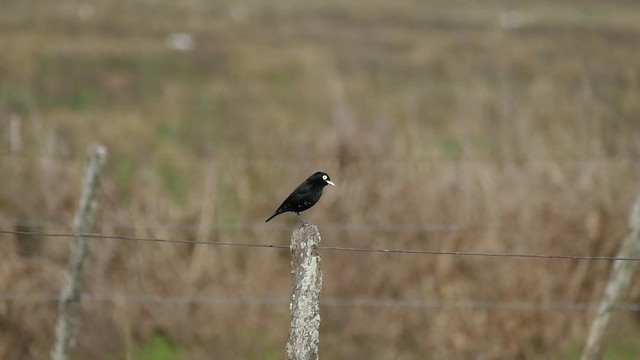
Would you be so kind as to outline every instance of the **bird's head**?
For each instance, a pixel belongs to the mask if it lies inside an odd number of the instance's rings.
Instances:
[[[328,174],[327,174],[323,172],[317,172],[311,176],[310,180],[320,185],[320,183],[323,187],[327,185],[335,186],[335,185],[331,180]]]

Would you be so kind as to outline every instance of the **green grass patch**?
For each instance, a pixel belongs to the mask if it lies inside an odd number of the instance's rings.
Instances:
[[[160,164],[158,170],[164,191],[171,195],[174,201],[179,204],[183,204],[186,203],[187,195],[191,187],[191,181],[190,172],[176,165],[175,163],[168,159],[163,159]]]
[[[135,358],[137,360],[179,360],[184,359],[182,347],[176,342],[163,332],[155,332],[149,341],[138,348]]]
[[[141,57],[122,55],[99,56],[94,54],[49,54],[41,55],[36,63],[37,74],[33,90],[39,106],[44,109],[53,108],[67,108],[80,112],[117,107],[133,107],[141,103],[159,99],[163,92],[163,84],[167,81],[177,81],[192,84],[200,79],[197,75],[206,73],[205,69],[201,69],[197,64],[184,57]]]
[[[604,348],[602,359],[605,360],[635,360],[640,358],[640,343],[635,337],[627,336],[616,338],[610,336],[608,340],[603,344]],[[582,343],[576,345],[563,354],[554,358],[559,360],[562,359],[576,360],[580,359],[585,345]]]
[[[117,192],[126,198],[130,195],[131,184],[134,177],[140,165],[133,158],[129,157],[125,157],[121,158],[118,158],[111,162],[113,164],[112,169],[110,173],[112,174],[116,184]]]

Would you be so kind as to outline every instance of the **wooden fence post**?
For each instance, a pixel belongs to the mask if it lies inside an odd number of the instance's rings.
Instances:
[[[320,268],[321,257],[315,252],[321,240],[317,226],[308,224],[293,232],[291,241],[292,263],[292,295],[290,304],[291,326],[286,351],[287,360],[316,360],[320,357],[318,352],[320,319],[319,308],[319,298],[322,285],[322,274]]]
[[[612,311],[616,305],[627,291],[630,285],[633,273],[637,263],[636,261],[620,260],[616,260],[602,299],[599,305],[595,319],[592,324],[586,346],[581,358],[583,360],[599,360],[602,356],[602,345],[604,336],[611,319]],[[636,201],[629,218],[629,229],[627,234],[622,243],[617,257],[626,258],[635,258],[640,256],[640,196]]]
[[[55,331],[55,342],[51,354],[53,360],[66,360],[70,358],[75,344],[77,305],[80,300],[85,260],[88,252],[87,238],[80,235],[90,232],[93,226],[94,213],[97,206],[98,178],[106,159],[107,150],[102,146],[96,145],[90,150],[88,162],[85,169],[82,192],[73,225],[76,236],[72,245],[70,263],[59,305],[59,314]]]

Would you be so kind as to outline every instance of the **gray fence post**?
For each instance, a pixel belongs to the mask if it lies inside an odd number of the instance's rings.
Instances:
[[[90,149],[88,163],[85,169],[82,191],[77,211],[74,220],[74,232],[79,236],[75,237],[72,245],[70,263],[60,300],[59,309],[59,314],[55,330],[55,342],[51,354],[53,360],[66,360],[70,358],[75,344],[77,305],[80,300],[85,260],[88,252],[87,238],[80,235],[90,232],[93,226],[94,214],[97,204],[96,196],[98,191],[98,178],[106,159],[106,149],[97,144]]]
[[[319,298],[322,285],[322,274],[320,268],[321,259],[316,250],[321,240],[320,234],[316,226],[307,224],[294,232],[291,239],[292,265],[292,294],[290,306],[291,320],[291,326],[286,351],[287,360],[315,360],[320,357],[318,352],[320,319],[319,308]]]
[[[602,358],[602,347],[603,339],[610,321],[613,309],[627,291],[630,285],[633,273],[638,262],[634,261],[616,260],[602,299],[599,305],[595,319],[592,324],[585,348],[581,358],[583,360],[597,360]],[[629,231],[622,243],[617,257],[632,258],[640,257],[640,196],[636,201],[629,218]]]

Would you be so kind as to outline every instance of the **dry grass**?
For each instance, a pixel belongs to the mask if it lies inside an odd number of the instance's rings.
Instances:
[[[0,6],[0,120],[1,132],[0,228],[34,227],[58,230],[49,223],[70,224],[76,204],[85,148],[90,142],[102,142],[110,149],[97,230],[104,233],[169,238],[286,244],[296,220],[294,216],[276,219],[292,228],[235,229],[235,225],[261,223],[294,185],[316,169],[329,172],[337,184],[305,218],[319,225],[324,245],[578,255],[614,255],[625,230],[627,212],[638,191],[640,143],[640,7],[632,2],[588,3],[570,1],[503,5],[486,2],[323,2],[315,3],[246,1],[213,4],[194,0],[179,5],[169,2],[83,5],[74,1],[35,6],[11,0]],[[329,359],[528,359],[573,358],[584,338],[590,313],[534,310],[433,310],[323,306],[321,353]],[[324,298],[355,298],[556,302],[596,301],[607,278],[609,263],[338,253],[323,254]],[[185,359],[282,358],[288,329],[287,306],[109,303],[83,303],[78,359],[136,359],[160,332],[176,344]],[[97,293],[287,297],[289,290],[289,258],[279,251],[94,240],[86,291]],[[67,239],[20,239],[1,235],[0,293],[59,292],[68,256]],[[56,316],[56,304],[0,302],[0,359],[46,359]],[[322,231],[334,223],[392,225],[455,224],[458,232],[367,231]],[[622,315],[614,340],[631,358],[640,354],[637,319]],[[22,149],[17,156],[8,156],[8,118],[13,111],[22,115]],[[183,54],[165,48],[165,36],[181,30],[195,35],[196,50]],[[499,27],[499,13],[514,10],[525,16],[521,26],[507,30]],[[640,289],[634,286],[627,301],[637,301]],[[91,13],[85,20],[78,17],[78,10]]]

